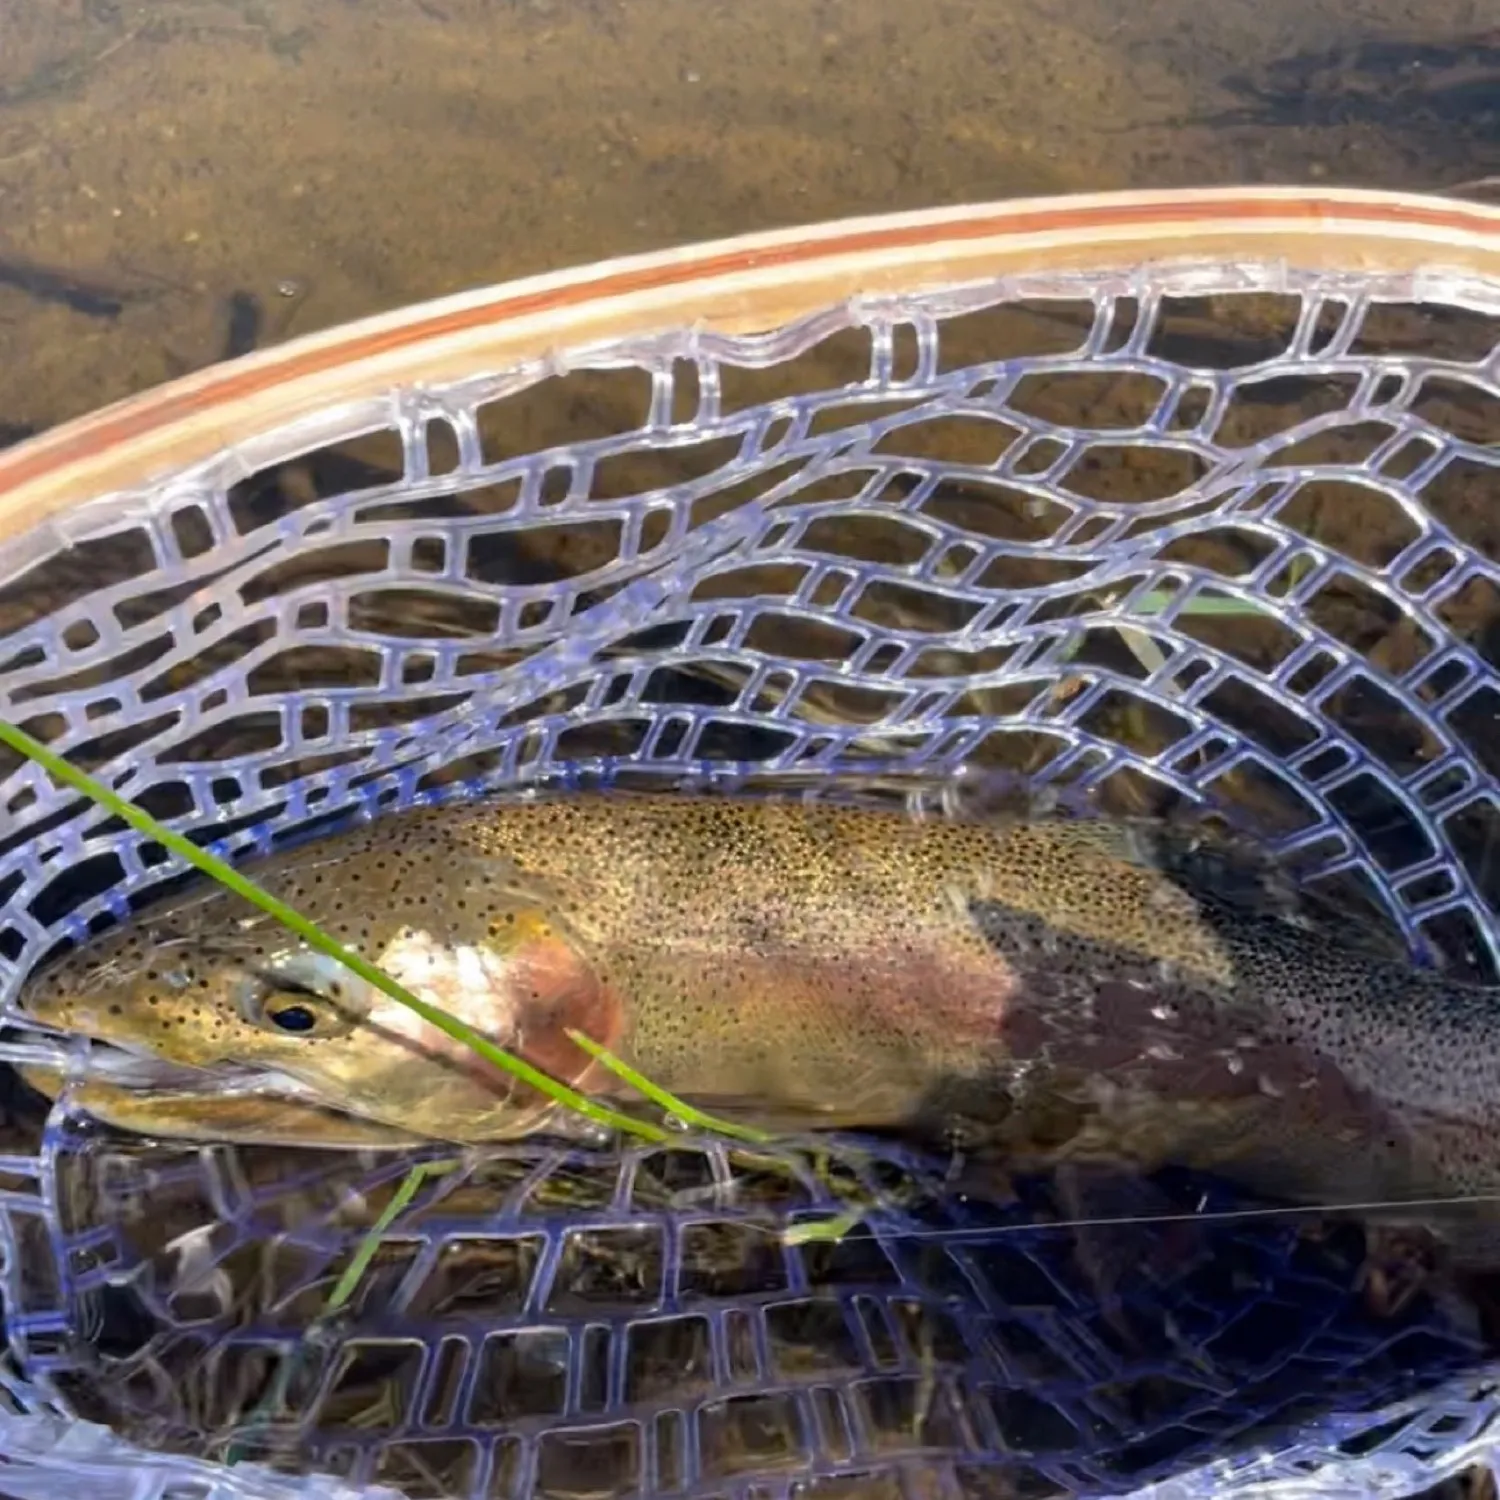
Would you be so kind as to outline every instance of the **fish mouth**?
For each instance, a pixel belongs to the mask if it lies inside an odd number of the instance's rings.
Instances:
[[[153,1140],[289,1148],[408,1150],[430,1144],[436,1137],[421,1131],[394,1126],[342,1105],[308,1083],[278,1069],[221,1063],[207,1069],[168,1061],[149,1053],[95,1040],[90,1048],[18,1063],[22,1079],[41,1094],[103,1124],[132,1135]]]
[[[147,1050],[138,1050],[117,1043],[92,1040],[74,1076],[145,1094],[155,1091],[221,1097],[276,1095],[329,1108],[328,1101],[306,1082],[281,1070],[230,1062],[218,1062],[210,1069],[169,1061]]]

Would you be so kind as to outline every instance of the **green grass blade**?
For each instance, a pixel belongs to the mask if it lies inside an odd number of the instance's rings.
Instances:
[[[593,1039],[574,1029],[569,1029],[566,1034],[578,1046],[637,1092],[686,1124],[702,1131],[754,1144],[769,1144],[775,1138],[763,1131],[733,1123],[700,1111],[656,1085]]]
[[[454,1161],[424,1162],[411,1167],[386,1206],[362,1240],[354,1256],[329,1295],[324,1311],[325,1317],[337,1311],[347,1303],[368,1269],[386,1233],[399,1215],[408,1207],[426,1178],[453,1170],[459,1164]]]
[[[1229,596],[1205,596],[1199,593],[1182,604],[1180,613],[1189,616],[1217,616],[1240,617],[1265,616],[1266,610],[1256,603]],[[1133,615],[1151,615],[1160,613],[1171,604],[1176,596],[1162,591],[1147,591],[1128,612]]]
[[[453,1170],[460,1165],[456,1159],[415,1164],[409,1169],[388,1203],[361,1241],[349,1265],[340,1276],[313,1325],[286,1359],[281,1362],[275,1382],[247,1418],[243,1428],[247,1435],[264,1430],[272,1413],[285,1406],[293,1378],[307,1368],[318,1329],[348,1302],[366,1273],[386,1233],[397,1218],[410,1205],[425,1178]],[[227,1448],[224,1461],[227,1467],[234,1467],[248,1451],[244,1441],[236,1441]]]
[[[1197,617],[1265,618],[1267,612],[1256,603],[1231,597],[1207,597],[1199,595],[1185,601],[1180,610],[1181,615]],[[1175,595],[1155,589],[1142,595],[1124,616],[1125,620],[1138,616],[1152,616],[1163,612],[1173,601]],[[1075,630],[1064,642],[1059,653],[1061,660],[1070,660],[1078,654],[1084,644],[1085,632]],[[1123,635],[1130,627],[1122,622],[1112,626]],[[1133,652],[1140,658],[1140,652],[1132,645]]]
[[[341,944],[223,860],[159,823],[150,815],[59,756],[19,728],[0,719],[0,740],[37,763],[53,778],[88,797],[283,924],[315,950],[339,962],[352,973],[406,1007],[493,1066],[596,1124],[654,1141],[670,1140],[668,1131],[600,1105],[496,1045],[457,1018],[417,997],[389,976]]]
[[[850,1207],[828,1218],[801,1221],[787,1227],[782,1236],[783,1243],[790,1246],[800,1246],[813,1243],[839,1243],[862,1222],[868,1211],[859,1205]]]

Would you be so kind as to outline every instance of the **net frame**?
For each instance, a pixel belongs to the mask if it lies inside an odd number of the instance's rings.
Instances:
[[[1500,307],[1500,213],[1475,206],[1381,194],[1276,190],[1130,195],[949,210],[776,234],[541,278],[378,318],[211,370],[75,423],[0,456],[0,582],[74,541],[168,514],[182,502],[348,431],[392,423],[403,435],[408,478],[423,479],[418,443],[405,441],[434,413],[451,419],[478,397],[528,385],[545,374],[624,361],[654,369],[700,356],[773,364],[851,318],[876,331],[876,374],[882,357],[878,331],[918,309],[933,321],[997,294],[1115,297],[1262,290],[1347,299],[1351,308],[1392,297],[1493,311]],[[1196,1492],[1272,1483],[1322,1494],[1348,1483],[1404,1494],[1482,1451],[1488,1398],[1471,1382],[1423,1411],[1446,1436],[1435,1459],[1432,1439],[1402,1435],[1376,1458],[1330,1473],[1327,1448],[1262,1458],[1252,1474],[1241,1468],[1192,1480]],[[616,594],[610,628],[621,633],[652,620],[674,581],[658,576]],[[526,692],[590,659],[597,641],[556,641]],[[1435,806],[1414,796],[1407,807],[1429,825],[1474,793],[1471,778]],[[1464,664],[1461,698],[1489,669],[1476,652],[1455,648],[1440,659]],[[1482,895],[1460,868],[1456,899],[1479,909]],[[478,457],[477,439],[457,420],[461,465]],[[1461,544],[1436,528],[1422,536],[1428,550]],[[1473,575],[1494,576],[1489,559],[1467,556]],[[92,850],[86,840],[56,846],[64,858]],[[687,552],[679,578],[704,564],[704,554]],[[653,388],[653,414],[669,389],[660,377]],[[1420,548],[1402,559],[1403,574],[1424,556]],[[683,307],[697,313],[691,330],[681,330]],[[42,792],[24,773],[10,784]],[[12,961],[9,988],[22,977]]]

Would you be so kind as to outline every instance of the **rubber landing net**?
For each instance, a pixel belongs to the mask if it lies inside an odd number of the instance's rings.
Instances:
[[[463,299],[271,352],[0,456],[0,710],[175,826],[238,855],[342,818],[487,788],[598,784],[836,787],[850,774],[917,786],[996,771],[1134,812],[1200,805],[1232,814],[1388,941],[1469,977],[1495,978],[1494,787],[1500,599],[1500,280],[1485,273],[1500,233],[1485,210],[1368,195],[1185,195],[954,212],[746,242]],[[889,1148],[861,1160],[872,1214],[840,1244],[786,1245],[778,1231],[829,1205],[803,1169],[753,1174],[712,1143],[595,1156],[544,1144],[493,1152],[430,1182],[386,1237],[352,1318],[327,1345],[298,1340],[405,1165],[336,1154],[181,1148],[103,1134],[61,1107],[36,1124],[18,1094],[0,1163],[7,1357],[0,1384],[0,1493],[43,1496],[65,1482],[136,1500],[297,1494],[831,1496],[1416,1492],[1487,1457],[1495,1375],[1449,1310],[1419,1294],[1377,1316],[1353,1229],[1231,1217],[1182,1237],[1160,1222],[1102,1238],[1038,1226],[1060,1212],[1054,1183],[993,1204],[946,1193],[940,1167]],[[0,751],[0,981],[10,1059],[79,1055],[26,1021],[23,979],[52,946],[124,918],[181,874],[157,850]],[[1223,1184],[1162,1178],[1119,1206],[1132,1219],[1241,1204]]]

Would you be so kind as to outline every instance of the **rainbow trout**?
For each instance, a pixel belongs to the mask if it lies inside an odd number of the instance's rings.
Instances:
[[[270,890],[415,991],[566,1083],[600,1097],[629,1092],[567,1036],[576,1027],[680,1098],[775,1127],[954,1131],[1020,1169],[1083,1161],[1214,1170],[1285,1201],[1338,1205],[1486,1194],[1500,1177],[1500,992],[1457,983],[1331,936],[1288,915],[1232,852],[1162,826],[1059,818],[915,819],[895,810],[763,800],[617,795],[477,803],[402,813],[263,861],[252,873]],[[68,955],[33,981],[24,1003],[36,1020],[112,1043],[104,1070],[76,1085],[78,1101],[112,1123],[164,1136],[351,1145],[493,1141],[566,1126],[557,1105],[496,1071],[233,895],[217,889],[167,907]],[[30,1080],[55,1093],[59,1076],[32,1069]]]

